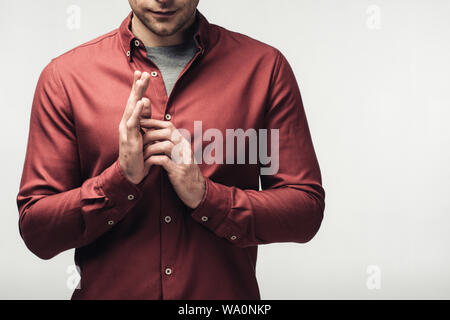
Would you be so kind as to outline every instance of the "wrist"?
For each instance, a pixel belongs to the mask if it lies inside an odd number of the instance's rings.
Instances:
[[[199,198],[198,196],[197,200],[193,206],[190,206],[191,209],[194,209],[198,207],[203,200],[204,196],[205,196],[206,186],[206,181],[205,179],[201,179],[203,180],[199,183],[200,187],[199,190],[200,190],[198,194],[199,194]]]
[[[139,178],[134,177],[128,173],[128,170],[125,170],[120,161],[119,162],[119,169],[121,173],[127,180],[135,185],[139,184],[142,180],[142,178],[139,179]]]

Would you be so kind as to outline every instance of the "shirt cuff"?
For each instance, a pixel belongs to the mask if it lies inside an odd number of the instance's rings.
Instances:
[[[100,176],[99,183],[100,188],[108,199],[109,205],[114,208],[117,213],[117,217],[114,217],[117,221],[123,217],[130,210],[137,204],[142,195],[142,190],[136,185],[127,179],[120,167],[118,158],[111,166],[104,170]]]
[[[240,242],[241,236],[239,229],[229,218],[232,204],[232,191],[230,187],[214,182],[208,178],[205,177],[205,193],[199,205],[194,209],[189,209],[191,217],[196,221],[212,231],[217,235],[226,239],[233,243],[237,244]]]

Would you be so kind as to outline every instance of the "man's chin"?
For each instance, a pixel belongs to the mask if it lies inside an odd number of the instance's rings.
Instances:
[[[146,27],[155,34],[159,36],[164,37],[170,36],[176,33],[176,28],[172,26],[161,26],[160,24],[158,25],[152,25]]]
[[[176,33],[171,30],[154,30],[153,33],[161,37],[168,37],[173,35],[174,34]]]

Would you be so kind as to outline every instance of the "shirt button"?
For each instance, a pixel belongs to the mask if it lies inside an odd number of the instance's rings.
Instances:
[[[234,235],[233,235],[229,238],[232,240],[236,240],[238,238]]]
[[[172,273],[172,269],[170,268],[166,268],[165,271],[166,276],[167,275],[171,275]]]
[[[130,200],[130,201],[134,199],[135,198],[133,194],[129,194],[131,195],[128,195],[128,200]]]
[[[126,53],[127,57],[130,57],[130,51],[127,51]]]
[[[204,222],[208,221],[208,217],[207,216],[203,216],[202,215],[201,220]]]
[[[171,221],[171,217],[170,216],[166,216],[164,219],[166,223],[170,223]]]
[[[109,220],[108,223],[109,225],[113,225],[114,223],[114,221],[113,220]]]
[[[158,76],[158,73],[156,71],[152,71],[154,72],[151,72],[151,76],[156,77]]]
[[[165,114],[165,120],[169,121],[170,119],[171,121],[171,115],[169,114]]]
[[[136,39],[134,43],[137,48],[140,44],[141,43],[137,40]]]

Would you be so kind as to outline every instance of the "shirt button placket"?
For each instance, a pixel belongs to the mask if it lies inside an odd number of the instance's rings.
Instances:
[[[177,249],[176,240],[178,231],[180,226],[177,219],[180,218],[171,204],[173,199],[168,198],[169,188],[170,181],[163,179],[161,185],[160,225],[160,229],[161,235],[160,239],[161,243],[161,253],[160,257],[162,289],[163,299],[174,299],[174,294],[173,289],[176,284],[176,280],[175,271],[177,267],[176,263]]]

